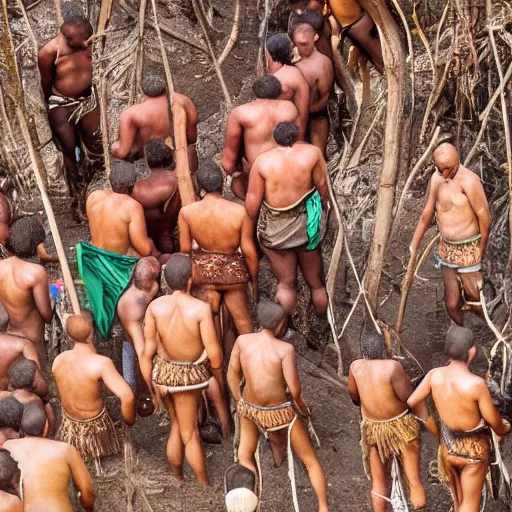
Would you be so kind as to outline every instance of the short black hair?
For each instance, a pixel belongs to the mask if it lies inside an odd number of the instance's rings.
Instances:
[[[387,349],[383,335],[378,333],[377,331],[369,331],[364,333],[361,339],[361,352],[364,359],[375,360],[379,360],[388,359],[389,357]]]
[[[140,258],[135,267],[134,272],[134,280],[138,282],[145,281],[155,280],[160,274],[161,266],[158,260],[153,256],[149,256]]]
[[[44,409],[40,403],[34,401],[25,405],[20,428],[22,434],[34,437],[41,437],[45,429],[47,418]]]
[[[209,162],[201,165],[196,173],[196,178],[199,189],[204,189],[207,193],[216,192],[222,192],[223,186],[223,176],[221,171],[217,165],[213,162]]]
[[[448,330],[445,338],[444,353],[450,358],[458,361],[467,362],[469,358],[469,350],[475,345],[473,332],[468,328],[455,325]]]
[[[16,221],[11,225],[9,235],[7,242],[7,248],[17,256],[22,257],[30,257],[36,254],[38,245],[44,242],[46,236],[44,228],[35,216],[30,216],[21,218]]]
[[[291,122],[281,122],[276,125],[273,134],[274,138],[277,143],[281,146],[288,146],[290,147],[297,141],[299,132],[296,124]]]
[[[272,36],[268,39],[266,43],[266,47],[273,61],[281,63],[285,65],[292,65],[292,53],[293,45],[290,39],[287,34],[283,33],[279,33]]]
[[[308,28],[315,33],[317,32],[315,27],[310,19],[305,19],[303,15],[301,15],[296,17],[292,24],[292,26],[290,32],[292,40],[293,40],[296,31],[300,28]]]
[[[145,155],[148,168],[155,169],[163,168],[168,169],[172,167],[174,163],[173,153],[169,146],[161,139],[151,139],[146,143],[145,150]]]
[[[30,388],[32,386],[36,372],[37,366],[35,362],[24,357],[25,356],[21,356],[13,362],[9,368],[8,373],[9,383],[13,388],[18,389]]]
[[[140,176],[135,164],[122,160],[117,160],[112,165],[110,175],[110,183],[113,191],[119,193],[130,194],[132,191],[135,184]]]
[[[24,406],[14,395],[10,395],[0,400],[0,427],[7,427],[19,431],[20,429]]]
[[[165,76],[163,73],[156,69],[148,69],[144,71],[141,84],[142,89],[145,95],[151,97],[157,97],[167,93],[167,84]]]
[[[312,26],[316,33],[320,33],[323,27],[324,23],[324,18],[322,14],[319,10],[308,8],[306,8],[303,12],[300,18],[302,23],[308,24]]]
[[[9,491],[12,487],[12,481],[15,476],[20,472],[17,462],[13,459],[10,453],[5,449],[0,448],[0,490],[5,491]]]
[[[180,253],[176,253],[171,255],[170,259],[167,261],[164,273],[165,279],[169,287],[173,290],[186,290],[190,278],[192,274],[192,265],[190,256],[188,254]]]
[[[255,96],[259,99],[277,99],[282,93],[282,86],[279,80],[275,76],[267,74],[256,80],[253,84],[252,89]]]
[[[274,331],[279,325],[282,321],[285,315],[285,312],[282,306],[278,303],[270,301],[264,300],[260,300],[257,305],[257,318],[258,322],[263,329],[267,329]]]
[[[93,28],[89,20],[85,17],[84,12],[80,4],[78,4],[71,2],[64,2],[62,6],[63,20],[63,25],[72,26],[77,26],[81,27],[84,31],[87,38],[90,38],[93,33]]]

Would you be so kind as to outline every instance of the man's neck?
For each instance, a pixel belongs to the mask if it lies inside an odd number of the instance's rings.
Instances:
[[[271,61],[268,66],[268,70],[269,74],[273,74],[280,70],[285,65],[279,62]]]
[[[451,359],[449,365],[449,366],[453,368],[457,368],[469,370],[469,362],[465,362],[453,359]]]
[[[209,192],[211,193],[206,193],[203,198],[203,200],[209,198],[222,198],[222,193],[220,192]]]

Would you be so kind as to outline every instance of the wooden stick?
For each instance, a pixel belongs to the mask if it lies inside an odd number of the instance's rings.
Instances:
[[[234,15],[233,26],[229,37],[226,45],[223,51],[217,60],[219,66],[222,64],[234,47],[237,41],[239,32],[240,10],[240,0],[236,0],[235,5],[235,11]]]
[[[110,18],[112,5],[112,0],[102,0],[101,5],[98,23],[97,34],[100,35],[104,32],[107,24]]]

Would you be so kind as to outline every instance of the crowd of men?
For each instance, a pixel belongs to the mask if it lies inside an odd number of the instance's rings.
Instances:
[[[262,433],[269,441],[276,466],[295,453],[305,466],[321,512],[328,510],[326,477],[310,440],[310,410],[303,399],[294,346],[283,339],[297,303],[297,272],[299,267],[310,291],[313,308],[318,318],[326,318],[328,302],[323,273],[321,245],[327,228],[330,203],[325,155],[329,133],[328,101],[335,76],[330,39],[339,30],[353,42],[352,62],[368,59],[380,72],[384,66],[374,23],[355,1],[290,1],[290,32],[271,35],[266,42],[267,74],[253,82],[254,100],[230,111],[221,162],[238,202],[223,196],[225,175],[213,161],[198,162],[196,148],[198,113],[190,98],[176,92],[173,99],[185,113],[189,163],[197,201],[182,205],[172,149],[173,126],[164,74],[154,67],[143,71],[142,102],[125,109],[120,118],[118,140],[111,145],[112,164],[107,188],[89,193],[85,206],[91,238],[76,245],[77,268],[86,288],[87,303],[81,313],[66,316],[65,329],[73,348],[55,357],[49,374],[44,332],[54,313],[45,268],[32,262],[46,236],[39,218],[26,216],[11,223],[10,204],[0,195],[0,300],[7,318],[0,339],[0,511],[73,511],[67,490],[72,478],[84,510],[93,511],[95,496],[87,462],[121,452],[122,441],[104,401],[104,386],[119,400],[122,420],[128,428],[160,406],[170,414],[170,428],[166,453],[173,476],[183,480],[185,458],[200,485],[209,483],[201,426],[212,414],[221,440],[232,436],[232,418],[237,424],[237,463],[225,472],[227,510],[255,510],[258,503],[256,453]],[[436,256],[444,279],[446,308],[455,325],[447,332],[445,350],[450,364],[430,371],[415,391],[401,363],[390,357],[382,336],[372,331],[362,334],[362,357],[350,366],[348,390],[353,402],[361,408],[361,444],[365,469],[372,482],[371,497],[374,511],[390,510],[390,464],[400,460],[415,511],[426,506],[426,497],[420,476],[420,426],[440,439],[439,472],[452,494],[455,512],[477,512],[491,454],[491,430],[504,437],[510,430],[493,403],[484,380],[468,371],[477,350],[472,332],[464,326],[464,306],[480,314],[481,267],[489,233],[490,213],[479,177],[461,165],[454,144],[444,139],[432,154],[437,171],[432,176],[426,205],[410,246],[415,254],[435,214],[441,238]],[[63,153],[68,182],[74,194],[80,186],[75,177],[83,159],[98,153],[98,108],[92,80],[90,41],[93,29],[81,12],[69,11],[57,36],[39,51],[39,68],[53,133]],[[95,349],[98,336],[109,340],[116,317],[123,330],[122,370]],[[275,301],[259,299],[259,248],[267,256],[277,283]],[[49,378],[56,382],[61,409],[56,412],[50,403]],[[424,401],[431,393],[439,418],[439,429]],[[226,334],[230,321],[237,336]]]

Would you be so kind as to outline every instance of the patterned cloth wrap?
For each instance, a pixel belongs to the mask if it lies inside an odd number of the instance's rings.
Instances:
[[[240,253],[232,254],[227,254],[203,251],[204,250],[194,250],[191,255],[192,263],[192,281],[194,285],[214,284],[223,285],[238,284],[248,282],[250,276],[244,258]]]
[[[479,234],[461,241],[448,241],[441,237],[438,245],[436,258],[439,266],[444,266],[455,269],[460,273],[467,273],[479,271],[482,269],[480,251],[481,235]]]
[[[76,124],[85,116],[97,108],[98,104],[96,92],[94,86],[90,91],[89,95],[83,96],[76,98],[69,97],[62,95],[54,90],[48,101],[49,110],[52,110],[56,108],[75,107],[68,118],[68,122]]]

